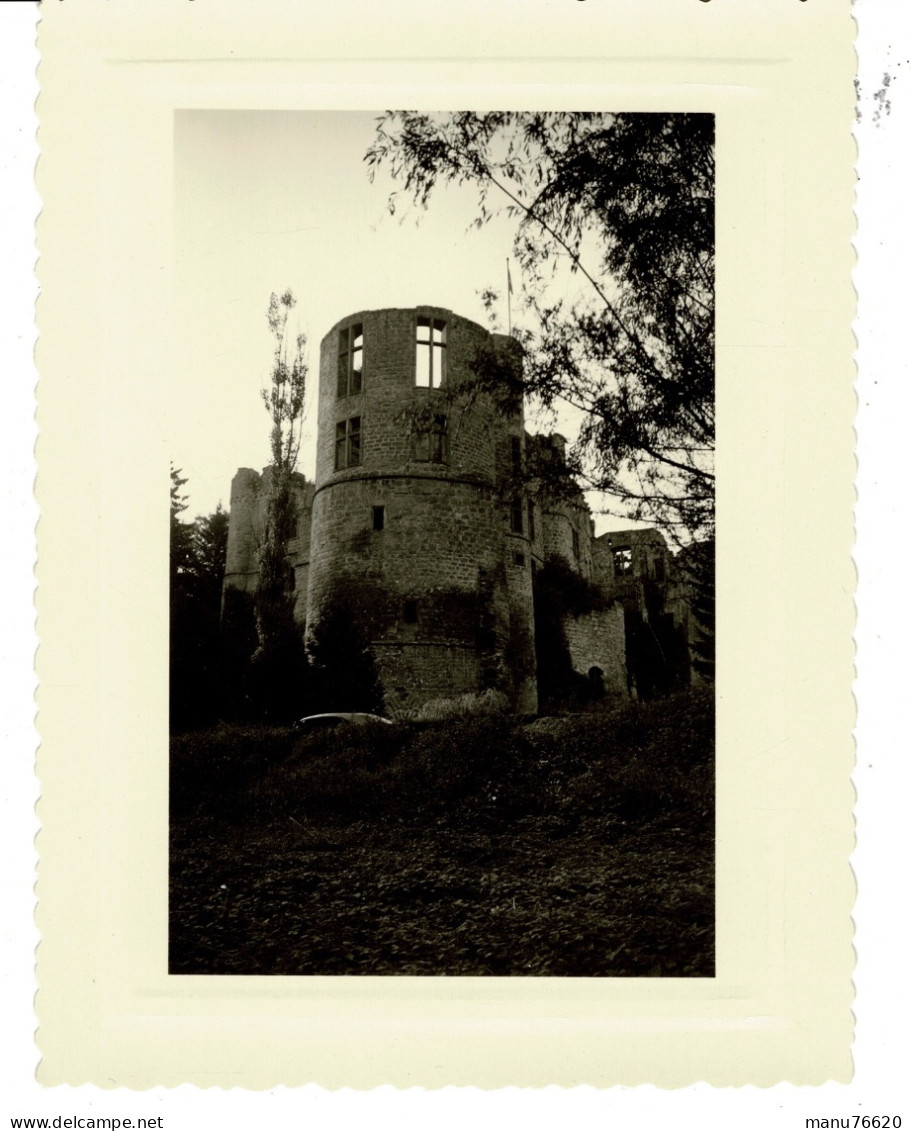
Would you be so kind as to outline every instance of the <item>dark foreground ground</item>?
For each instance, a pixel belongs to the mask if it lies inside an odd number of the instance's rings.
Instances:
[[[172,739],[170,965],[171,974],[284,974],[640,976],[711,976],[714,972],[714,842],[713,701],[709,694],[692,693],[656,703],[629,704],[611,713],[541,721],[530,727],[499,719],[297,737],[287,730],[234,728]]]

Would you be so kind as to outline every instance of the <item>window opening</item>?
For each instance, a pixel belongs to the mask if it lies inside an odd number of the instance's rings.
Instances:
[[[337,423],[336,432],[335,463],[335,471],[342,470],[360,465],[360,431],[361,417],[353,417],[348,420]]]
[[[514,564],[519,567],[525,567],[525,555],[521,553],[514,553]]]
[[[511,529],[514,533],[523,534],[523,504],[521,498],[517,497],[512,501],[511,508]]]
[[[521,445],[521,439],[515,435],[510,438],[510,452],[513,472],[517,475],[521,473],[522,458]]]
[[[415,373],[415,384],[419,387],[436,388],[441,386],[445,379],[446,345],[446,324],[442,320],[418,316],[417,327]]]
[[[613,550],[613,563],[615,576],[627,576],[632,574],[633,565],[632,562],[632,552],[630,547],[618,547]]]
[[[417,461],[439,463],[444,463],[448,461],[448,417],[443,414],[435,414],[430,424],[416,432],[413,439],[413,458]]]
[[[578,530],[572,527],[572,547],[574,556],[578,559],[580,556],[580,538]]]
[[[403,619],[405,623],[413,624],[417,623],[418,617],[418,603],[416,599],[405,599],[403,606]]]
[[[527,509],[528,521],[528,535],[530,540],[534,542],[535,536],[535,517],[534,504],[532,500],[529,500]]]
[[[385,527],[385,506],[382,505],[372,506],[372,526],[374,531],[382,531]]]
[[[339,331],[338,379],[337,388],[337,396],[341,398],[361,391],[363,383],[363,324],[355,324]]]

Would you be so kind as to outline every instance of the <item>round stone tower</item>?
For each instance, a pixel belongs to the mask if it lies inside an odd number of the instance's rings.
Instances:
[[[522,364],[517,344],[443,308],[420,307],[359,312],[338,322],[321,342],[316,486],[313,501],[307,619],[310,631],[333,604],[346,604],[369,636],[385,690],[387,710],[394,713],[417,708],[427,701],[493,689],[505,691],[517,711],[536,710],[530,532],[527,503],[520,490],[525,434],[521,403],[508,407],[470,384],[479,370],[507,375]]]

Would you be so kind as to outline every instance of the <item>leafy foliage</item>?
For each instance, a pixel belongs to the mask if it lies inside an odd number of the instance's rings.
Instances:
[[[291,336],[287,320],[296,303],[290,290],[279,296],[271,294],[267,318],[274,342],[273,361],[269,386],[261,392],[271,423],[270,438],[271,470],[259,562],[259,582],[255,600],[258,644],[251,661],[250,680],[251,697],[264,719],[289,721],[302,712],[306,693],[306,659],[300,631],[294,620],[294,579],[287,555],[287,542],[295,534],[295,515],[292,480],[299,453],[304,412],[308,368],[305,357],[306,335]]]
[[[198,516],[191,527],[190,538],[192,551],[187,568],[207,589],[211,599],[220,601],[222,581],[224,574],[227,548],[229,515],[220,502],[213,513],[207,516]]]
[[[672,615],[664,613],[661,601],[646,602],[653,604],[646,618],[639,609],[626,609],[624,615],[627,671],[630,685],[640,699],[649,699],[668,694],[675,686],[688,682],[688,652],[684,633],[675,623]]]
[[[251,676],[251,661],[258,644],[255,608],[253,595],[244,591],[229,587],[224,590],[221,625],[221,718],[238,722],[253,722],[258,714],[250,686]]]
[[[680,543],[712,533],[714,521],[714,118],[704,114],[455,113],[438,115],[408,112],[387,112],[378,122],[375,140],[365,156],[371,173],[385,164],[418,208],[426,208],[439,180],[476,189],[478,227],[499,210],[516,221],[514,253],[522,270],[524,300],[536,330],[526,334],[525,390],[549,406],[561,399],[584,413],[575,453],[590,486],[609,495],[622,514],[663,528]],[[567,274],[586,286],[577,298],[565,298]],[[392,194],[390,211],[398,208],[398,194]]]
[[[186,497],[181,491],[188,480],[172,464],[170,468],[170,571],[172,590],[177,576],[188,571],[192,560],[192,536],[191,529],[180,517],[187,507]]]
[[[715,681],[715,541],[707,541],[688,548],[681,566],[692,593],[691,612],[696,624],[696,638],[692,646],[694,670],[706,681]]]
[[[590,690],[589,681],[580,673],[574,671],[563,624],[568,616],[579,616],[605,607],[606,601],[598,587],[587,581],[558,555],[552,555],[535,574],[533,580],[535,648],[539,700],[544,711],[552,711],[574,701],[583,703]]]
[[[418,726],[355,728],[303,737],[275,728],[224,728],[215,733],[178,736],[172,742],[172,806],[170,967],[171,973],[636,976],[709,976],[713,975],[713,700],[703,691],[654,704],[633,703],[606,715],[544,720],[527,727],[503,717]]]
[[[297,303],[291,291],[287,290],[280,297],[271,293],[267,318],[274,341],[273,362],[269,387],[261,391],[271,421],[270,446],[272,465],[278,468],[287,468],[290,474],[296,466],[300,448],[308,371],[306,359],[307,335],[301,334],[292,337],[288,328],[288,317]]]
[[[221,692],[220,610],[227,537],[227,513],[219,506],[214,514],[186,523],[180,517],[187,505],[181,490],[187,480],[172,465],[170,495],[170,575],[169,630],[170,722],[172,730],[211,723],[218,715]]]
[[[346,604],[336,603],[329,608],[314,628],[308,648],[311,665],[312,702],[322,711],[383,713],[384,694],[368,639]]]
[[[266,644],[259,643],[251,656],[245,682],[246,698],[250,717],[274,725],[289,724],[307,712],[309,700],[309,671],[306,652],[300,629],[289,613],[280,628],[273,626]]]

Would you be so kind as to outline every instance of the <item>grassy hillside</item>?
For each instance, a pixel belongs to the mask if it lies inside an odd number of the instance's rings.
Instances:
[[[170,970],[178,973],[637,976],[711,976],[714,969],[714,843],[713,702],[710,695],[695,692],[659,702],[627,705],[612,713],[546,720],[525,727],[508,718],[337,732],[301,737],[285,729],[229,729],[179,736],[172,741],[171,919]]]

